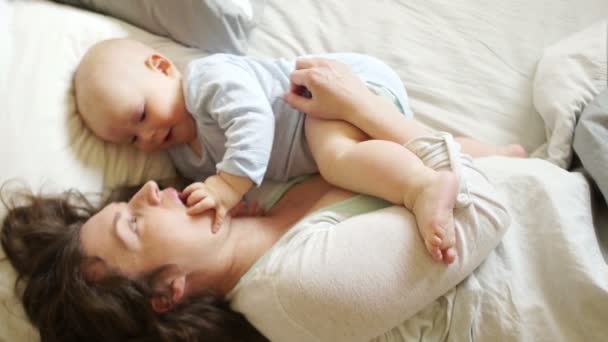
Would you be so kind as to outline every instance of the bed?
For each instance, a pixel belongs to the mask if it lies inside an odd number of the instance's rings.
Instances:
[[[261,0],[256,25],[249,37],[247,53],[255,56],[292,57],[303,54],[343,51],[366,53],[383,59],[398,72],[408,90],[415,117],[427,126],[496,143],[522,143],[532,155],[531,159],[485,158],[477,161],[505,199],[513,220],[501,243],[469,277],[402,325],[403,333],[413,340],[600,341],[608,337],[608,264],[608,208],[585,171],[576,168],[576,158],[572,152],[572,138],[577,117],[598,93],[607,88],[606,63],[608,28],[608,3],[604,0],[557,1],[551,0],[480,1],[476,0],[415,0],[341,1],[313,0],[296,2]],[[156,47],[183,67],[189,60],[209,52],[185,46],[160,35],[153,34],[114,18],[49,1],[0,1],[0,105],[0,183],[15,180],[35,190],[51,192],[71,188],[93,193],[120,184],[134,184],[150,178],[166,178],[176,174],[165,154],[144,155],[129,148],[103,144],[86,129],[75,111],[71,75],[89,45],[104,38],[130,36]],[[14,274],[7,261],[0,261],[0,341],[38,341],[37,332],[30,326],[13,292]]]

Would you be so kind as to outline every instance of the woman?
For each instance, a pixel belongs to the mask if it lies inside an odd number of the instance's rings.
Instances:
[[[473,166],[470,158],[460,155],[458,146],[448,134],[416,139],[408,144],[427,165],[437,170],[450,169],[460,178],[458,207],[454,212],[456,231],[456,261],[448,266],[436,263],[426,254],[424,244],[417,233],[413,217],[404,207],[390,207],[389,203],[332,187],[318,177],[295,181],[287,187],[271,192],[268,214],[262,217],[235,217],[228,220],[217,234],[211,234],[211,214],[188,216],[177,191],[171,188],[162,190],[153,182],[148,182],[127,202],[113,202],[97,211],[79,195],[68,194],[55,199],[31,198],[28,205],[12,208],[3,224],[2,244],[10,261],[26,283],[23,294],[26,311],[45,341],[108,341],[139,340],[182,341],[263,340],[264,336],[273,341],[364,341],[387,333],[459,282],[475,268],[498,242],[508,225],[508,216],[484,175]],[[288,94],[285,99],[297,108],[330,119],[340,119],[341,113],[349,113],[349,120],[366,120],[367,134],[380,139],[391,138],[375,136],[378,125],[390,124],[392,116],[401,114],[388,109],[344,66],[332,61],[313,59],[299,63],[291,79],[295,86],[306,86],[312,94],[311,100]],[[382,120],[374,120],[374,111],[383,108]],[[393,134],[401,134],[396,126]]]

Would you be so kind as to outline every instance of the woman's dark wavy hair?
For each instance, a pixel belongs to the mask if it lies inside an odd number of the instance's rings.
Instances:
[[[207,294],[182,302],[167,312],[159,314],[153,310],[149,301],[151,289],[145,281],[128,279],[116,274],[94,282],[87,279],[80,269],[84,259],[80,247],[80,230],[83,224],[99,210],[82,194],[76,191],[70,191],[54,196],[40,196],[24,191],[12,193],[8,201],[2,195],[2,201],[8,209],[8,213],[2,224],[1,243],[8,259],[19,275],[14,289],[21,298],[28,317],[39,330],[42,342],[98,341],[102,342],[117,341],[267,341],[241,314],[231,310],[228,302],[221,296]],[[137,186],[112,193],[105,202],[132,195]]]

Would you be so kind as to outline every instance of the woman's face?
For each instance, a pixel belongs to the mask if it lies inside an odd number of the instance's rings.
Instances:
[[[155,182],[148,182],[138,191],[128,203],[111,203],[86,222],[81,229],[81,243],[84,254],[89,261],[85,268],[85,272],[94,279],[102,278],[110,269],[131,278],[140,277],[168,265],[178,266],[183,272],[192,272],[201,266],[201,262],[213,263],[214,258],[218,256],[222,243],[227,233],[221,231],[217,234],[211,234],[212,213],[208,212],[198,216],[189,216],[175,189],[170,188],[160,191]]]

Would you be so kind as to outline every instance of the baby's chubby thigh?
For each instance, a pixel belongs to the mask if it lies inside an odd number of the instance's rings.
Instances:
[[[370,139],[365,133],[356,127],[342,120],[329,120],[317,119],[307,115],[305,119],[305,134],[307,143],[318,167],[319,171],[324,178],[330,182],[335,170],[334,166],[337,160],[358,143]]]

